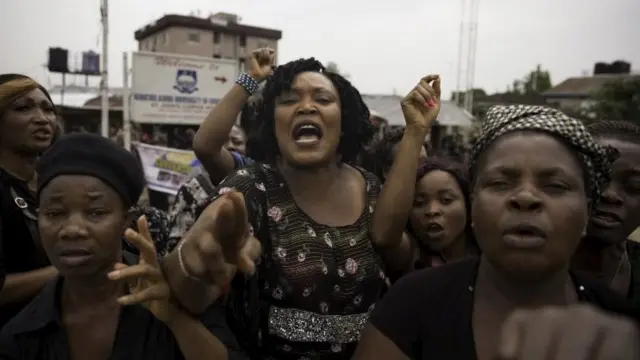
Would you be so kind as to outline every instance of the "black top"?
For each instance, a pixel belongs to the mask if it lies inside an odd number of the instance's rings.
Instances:
[[[366,206],[359,218],[352,225],[333,227],[316,222],[298,207],[285,180],[275,164],[253,164],[231,175],[221,182],[215,192],[212,200],[234,188],[244,195],[251,230],[262,245],[262,253],[254,276],[235,276],[226,309],[229,324],[245,351],[254,359],[301,359],[330,360],[351,358],[371,310],[388,288],[382,261],[371,244],[370,235],[373,209],[380,189],[379,180],[372,174],[360,169],[366,185]]]
[[[55,281],[47,284],[40,294],[19,314],[6,325],[0,333],[0,360],[67,360],[71,358],[65,330],[61,322],[60,305],[60,292],[64,279],[60,277]],[[170,329],[142,305],[132,305],[122,309],[110,360],[136,359],[163,360],[177,360],[184,359],[177,343]],[[213,305],[201,318],[202,323],[227,347],[230,360],[247,360],[242,354],[233,335],[226,325],[223,308]]]
[[[0,290],[4,284],[6,275],[30,271],[49,266],[50,264],[42,248],[37,230],[37,223],[35,217],[37,213],[37,207],[34,194],[29,190],[25,182],[9,174],[0,167]],[[0,328],[21,310],[29,301],[20,303],[0,306]],[[16,202],[27,205],[26,209],[19,208]],[[25,215],[25,211],[29,213],[32,218]],[[24,201],[16,200],[16,196]]]
[[[466,360],[477,360],[472,325],[473,300],[473,289],[478,271],[479,259],[468,259],[439,267],[427,269],[412,273],[399,280],[375,308],[369,320],[379,331],[392,341],[412,360],[428,359],[433,360],[447,359]],[[637,312],[627,300],[600,284],[572,275],[579,290],[579,301],[590,303],[604,310],[637,319]]]

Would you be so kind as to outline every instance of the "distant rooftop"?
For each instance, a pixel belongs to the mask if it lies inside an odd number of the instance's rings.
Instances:
[[[593,92],[598,90],[608,82],[625,79],[640,79],[640,74],[636,73],[630,74],[602,74],[590,76],[572,77],[565,80],[543,94],[545,96],[589,96]]]
[[[155,21],[137,30],[134,35],[135,39],[139,41],[147,38],[170,27],[180,27],[193,28],[224,33],[231,33],[241,35],[277,40],[282,39],[282,32],[278,30],[252,26],[246,25],[239,23],[240,19],[236,14],[220,12],[205,18],[190,15],[190,16],[171,14],[166,15]]]
[[[57,85],[49,89],[48,90],[55,105],[59,106],[74,107],[83,107],[91,100],[101,95],[100,89],[95,87],[86,87],[71,85],[64,88],[64,94],[63,91],[62,86]],[[109,88],[109,97],[114,97],[121,96],[123,92],[123,88]]]
[[[401,106],[402,97],[395,95],[379,95],[361,94],[366,105],[378,116],[384,119],[392,126],[405,125],[405,121]],[[441,101],[441,109],[437,121],[439,125],[446,126],[457,126],[468,127],[472,125],[473,116],[468,112],[449,101]]]

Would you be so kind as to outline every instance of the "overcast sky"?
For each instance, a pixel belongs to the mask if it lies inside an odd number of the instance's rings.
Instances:
[[[133,34],[135,30],[167,13],[187,15],[198,10],[203,17],[212,12],[223,11],[239,14],[243,23],[283,30],[283,38],[278,46],[281,61],[313,56],[324,62],[335,61],[343,71],[350,74],[353,82],[363,93],[405,93],[426,73],[441,73],[447,98],[456,85],[456,77],[460,15],[460,0],[333,0],[311,1],[279,0],[240,0],[218,1],[190,0],[110,0],[109,72],[111,85],[122,84],[122,52],[138,49]],[[475,85],[490,92],[503,90],[516,78],[521,77],[538,64],[550,70],[554,85],[568,77],[591,71],[594,62],[624,59],[631,62],[635,70],[640,70],[640,0],[480,0]],[[19,72],[32,76],[47,86],[60,84],[60,75],[47,73],[43,67],[49,46],[65,47],[74,53],[92,49],[100,52],[99,0],[0,0],[0,73]]]

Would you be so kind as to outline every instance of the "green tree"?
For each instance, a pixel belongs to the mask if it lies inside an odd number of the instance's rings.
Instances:
[[[458,104],[458,106],[464,106],[467,91],[458,91],[460,92],[453,91],[451,94],[451,101],[455,101],[457,96]],[[472,90],[473,94],[473,101],[477,101],[487,96],[487,94],[485,90],[481,88],[475,88]]]
[[[592,95],[592,99],[594,103],[590,110],[592,116],[597,119],[616,120],[625,120],[640,123],[640,76],[632,76],[607,83]]]
[[[531,71],[523,78],[514,80],[508,90],[508,92],[521,94],[532,95],[540,94],[552,88],[551,77],[549,71],[545,70],[538,64],[535,69]]]
[[[350,75],[341,71],[339,67],[336,62],[330,61],[325,65],[326,70],[331,72],[336,73],[341,75],[345,78],[349,79],[350,77]]]

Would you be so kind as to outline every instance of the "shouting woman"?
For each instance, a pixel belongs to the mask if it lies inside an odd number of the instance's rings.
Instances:
[[[626,300],[605,286],[569,272],[571,258],[587,228],[590,208],[599,197],[610,176],[610,166],[616,155],[615,150],[598,145],[581,123],[554,109],[536,106],[495,106],[488,112],[479,138],[473,149],[470,163],[472,196],[471,223],[482,254],[480,259],[470,259],[412,273],[401,279],[377,305],[363,334],[355,360],[412,359],[492,360],[497,359],[638,359],[637,329],[632,322],[637,313]],[[619,314],[615,318],[606,313]]]
[[[165,267],[173,288],[182,304],[193,311],[199,311],[220,294],[220,286],[212,288],[208,284],[224,285],[233,275],[235,268],[224,263],[233,264],[250,275],[233,277],[228,296],[228,316],[230,324],[243,347],[253,359],[344,359],[352,354],[370,312],[387,288],[388,281],[385,269],[391,262],[382,260],[407,247],[399,238],[385,244],[385,227],[375,226],[385,222],[383,209],[392,209],[392,193],[378,200],[380,184],[374,175],[351,165],[372,135],[369,112],[357,90],[344,78],[328,71],[314,58],[289,62],[274,70],[263,90],[263,103],[258,112],[258,121],[263,125],[260,146],[266,161],[240,170],[222,182],[211,202],[174,252],[166,258]],[[429,83],[437,78],[433,77],[412,94],[411,101],[415,102],[411,128],[400,151],[411,154],[414,175],[425,132],[437,113],[437,94]],[[236,96],[245,99],[259,87],[256,80],[244,73],[223,101],[236,103],[236,112],[242,107]],[[251,259],[261,248],[262,254],[254,265]]]

